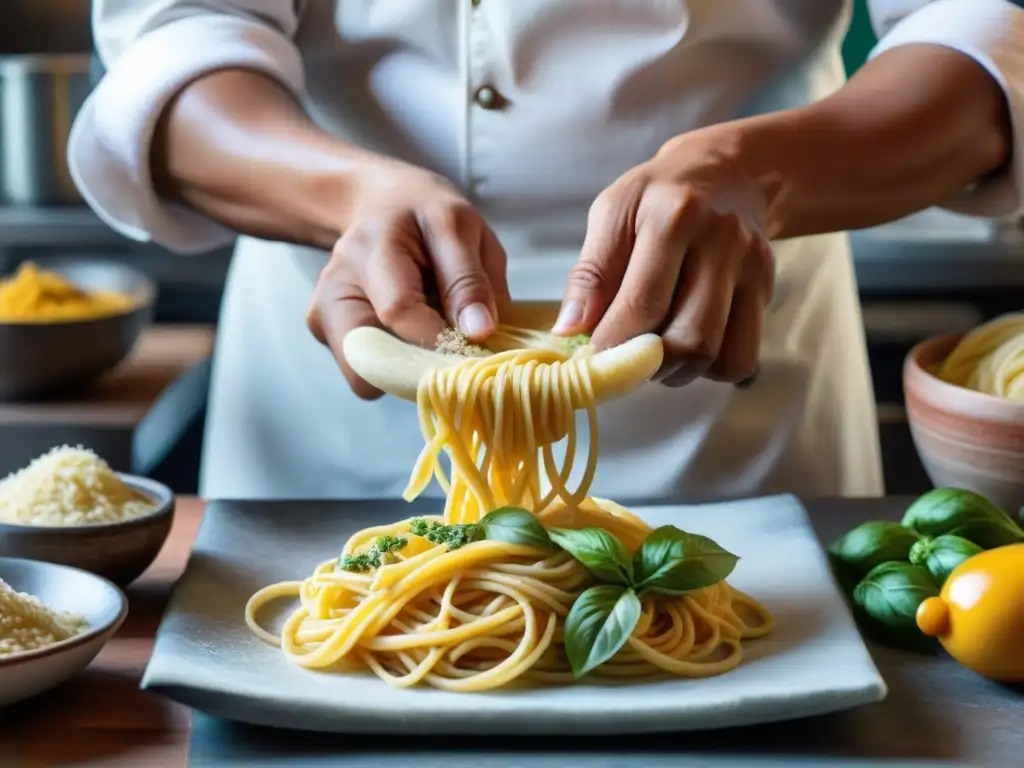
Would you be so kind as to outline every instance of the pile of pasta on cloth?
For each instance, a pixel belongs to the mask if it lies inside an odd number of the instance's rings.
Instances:
[[[662,362],[659,338],[643,338],[597,353],[586,338],[565,339],[528,328],[503,327],[482,347],[470,345],[453,330],[438,340],[439,351],[416,350],[378,329],[358,329],[345,338],[346,359],[361,376],[386,391],[416,399],[425,443],[404,495],[411,502],[435,479],[448,496],[441,515],[408,519],[358,532],[343,545],[341,556],[325,561],[305,580],[270,585],[250,597],[245,618],[256,636],[281,647],[288,660],[308,669],[369,670],[393,686],[428,685],[449,691],[480,692],[518,683],[567,683],[583,677],[643,680],[669,676],[696,678],[726,673],[742,663],[744,641],[770,634],[774,622],[769,610],[725,581],[739,559],[706,537],[667,525],[654,530],[619,504],[587,495],[597,470],[598,438],[596,404],[635,388],[652,377]],[[270,600],[299,598],[278,636],[258,624],[258,612]],[[589,440],[580,445],[575,412],[586,412]],[[579,459],[583,465],[578,482],[569,480]],[[403,383],[401,370],[417,380]]]

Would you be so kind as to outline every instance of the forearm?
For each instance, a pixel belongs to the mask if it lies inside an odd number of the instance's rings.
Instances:
[[[158,124],[151,150],[151,168],[157,192],[163,197],[183,203],[234,230],[259,237],[330,249],[342,232],[353,203],[358,173],[376,157],[335,137],[317,127],[285,88],[258,72],[237,69],[213,72],[189,84],[165,109]]]
[[[1007,164],[1013,143],[1006,97],[997,82],[975,61],[955,51],[937,46],[915,45],[894,49],[867,63],[842,89],[828,98],[808,106],[728,124],[737,160],[758,179],[765,192],[769,233],[774,239],[874,226],[947,201],[973,183]]]

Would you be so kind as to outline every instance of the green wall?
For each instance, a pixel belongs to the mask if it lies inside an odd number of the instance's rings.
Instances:
[[[876,42],[876,37],[871,27],[864,0],[855,0],[852,22],[843,47],[843,54],[848,74],[853,72],[863,64],[869,52]]]

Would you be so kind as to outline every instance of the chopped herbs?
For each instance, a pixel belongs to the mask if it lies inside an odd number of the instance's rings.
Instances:
[[[483,529],[478,524],[460,524],[444,525],[435,521],[429,523],[421,517],[411,520],[411,533],[424,538],[433,543],[445,545],[449,551],[460,548],[466,544],[484,539]]]
[[[392,552],[402,549],[406,545],[407,540],[403,538],[394,536],[384,536],[377,538],[376,547],[381,553]]]
[[[343,570],[354,572],[363,572],[381,567],[382,564],[386,564],[392,560],[391,553],[396,552],[406,546],[407,539],[394,536],[380,536],[371,548],[363,553],[355,555],[344,555],[340,558],[338,567]]]
[[[569,350],[574,351],[591,343],[591,338],[590,334],[580,333],[566,339],[566,343]]]

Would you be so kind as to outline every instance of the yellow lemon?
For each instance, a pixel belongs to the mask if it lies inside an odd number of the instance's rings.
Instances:
[[[1006,683],[1024,683],[1024,544],[1015,544],[982,552],[966,560],[951,573],[938,597],[927,598],[920,606],[916,615],[917,626],[927,635],[938,639],[950,655],[960,663],[983,677]]]

